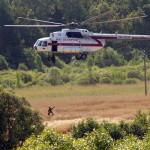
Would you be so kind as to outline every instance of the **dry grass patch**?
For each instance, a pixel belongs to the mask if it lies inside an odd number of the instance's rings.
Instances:
[[[149,110],[147,109],[150,108],[150,96],[146,97],[133,95],[134,96],[98,96],[88,97],[84,96],[80,97],[65,98],[61,98],[37,100],[30,100],[30,102],[33,108],[37,109],[41,113],[44,118],[44,120],[51,120],[49,121],[58,120],[68,120],[79,118],[83,118],[92,117],[97,119],[106,118],[111,118],[132,119],[134,116],[137,110],[141,109],[143,111]],[[55,106],[54,112],[55,116],[50,118],[47,114],[48,106]]]
[[[37,87],[26,89],[22,89],[16,90],[17,94],[27,97],[32,107],[37,110],[41,113],[45,121],[50,123],[49,126],[53,126],[64,132],[70,128],[78,120],[86,118],[91,117],[98,120],[102,120],[105,119],[114,121],[123,120],[132,120],[135,114],[139,109],[145,112],[150,108],[150,96],[144,96],[144,84],[138,84],[136,85],[107,85],[85,86],[71,86],[45,87]],[[47,111],[49,106],[55,106],[54,111],[54,116],[48,116]]]

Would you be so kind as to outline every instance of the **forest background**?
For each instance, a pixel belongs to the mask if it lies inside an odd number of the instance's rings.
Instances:
[[[140,34],[150,35],[150,1],[148,0],[143,1],[139,0],[127,0],[123,1],[111,0],[104,0],[100,1],[96,0],[69,0],[65,1],[59,0],[43,0],[45,1],[37,0],[1,0],[0,3],[0,70],[10,70],[1,72],[1,79],[0,83],[2,87],[19,87],[37,85],[35,84],[44,85],[50,84],[53,85],[58,85],[70,82],[80,84],[111,83],[135,83],[144,79],[143,72],[143,56],[145,51],[147,55],[147,62],[150,57],[150,41],[139,41],[108,43],[104,49],[89,56],[85,62],[81,61],[76,61],[71,55],[63,54],[58,57],[55,65],[47,60],[48,53],[38,53],[32,49],[33,45],[37,39],[45,36],[49,36],[50,32],[58,31],[62,28],[12,28],[4,27],[5,24],[38,24],[38,22],[17,19],[20,15],[21,17],[36,18],[42,20],[65,23],[72,22],[80,22],[89,18],[95,16],[108,12],[112,12],[107,15],[95,21],[98,22],[123,18],[147,15],[148,17],[142,19],[138,19],[130,21],[126,21],[114,23],[100,24],[92,24],[83,26],[80,28],[85,28],[93,32],[113,33]],[[113,67],[107,68],[111,66],[121,66],[121,69]],[[11,71],[16,69],[23,70],[22,72]],[[148,79],[150,78],[150,74],[148,70]]]
[[[61,30],[61,28],[45,28],[47,29],[39,28],[7,28],[3,26],[6,24],[39,24],[36,22],[18,19],[19,16],[23,17],[36,18],[42,20],[58,22],[64,23],[75,22],[80,22],[89,18],[95,16],[111,11],[112,13],[96,21],[112,20],[117,19],[144,15],[148,15],[147,18],[130,21],[116,23],[98,24],[92,24],[80,27],[83,28],[87,28],[89,31],[96,32],[112,33],[119,32],[117,33],[143,34],[150,35],[150,0],[127,0],[123,1],[111,0],[87,0],[89,1],[81,0],[69,0],[65,1],[61,0],[43,0],[45,1],[37,0],[1,0],[0,3],[0,55],[2,55],[8,64],[9,67],[13,69],[17,69],[20,63],[24,63],[28,69],[35,69],[36,65],[34,62],[36,52],[30,49],[33,45],[37,39],[45,36],[49,36],[50,32]],[[135,42],[113,43],[108,43],[107,46],[110,46],[120,55],[128,62],[136,56],[141,54],[140,52],[145,50],[149,59],[150,55],[150,42],[144,42],[139,41]],[[47,60],[47,53],[43,54],[39,54],[45,66],[52,66]],[[71,62],[71,57],[66,55],[60,57],[66,62]],[[99,58],[95,58],[94,62],[99,63],[100,59]]]

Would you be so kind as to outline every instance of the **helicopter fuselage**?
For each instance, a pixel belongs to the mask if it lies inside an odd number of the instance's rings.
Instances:
[[[39,39],[37,41],[34,45],[34,49],[35,49],[39,52],[43,52],[62,53],[81,54],[85,54],[97,51],[104,47],[107,41],[114,41],[133,40],[150,40],[150,36],[148,35],[137,35],[119,34],[113,34],[95,33],[90,32],[86,29],[62,29],[62,31],[61,31],[50,33],[50,37],[47,37]]]
[[[105,43],[105,39],[102,39],[96,38],[97,34],[96,36],[92,33],[85,29],[63,29],[62,31],[50,33],[50,37],[47,37],[36,40],[38,41],[34,44],[34,48],[39,52],[44,52],[46,51],[56,53],[71,53],[75,54],[82,53],[86,53],[98,51],[100,49],[104,47]]]

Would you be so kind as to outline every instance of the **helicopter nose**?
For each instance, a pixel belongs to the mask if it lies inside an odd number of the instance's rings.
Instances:
[[[37,50],[37,47],[34,43],[33,48],[35,50]]]

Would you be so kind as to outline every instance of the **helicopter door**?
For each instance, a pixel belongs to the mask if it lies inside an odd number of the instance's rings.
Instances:
[[[57,41],[52,41],[52,51],[56,52],[57,50]]]

